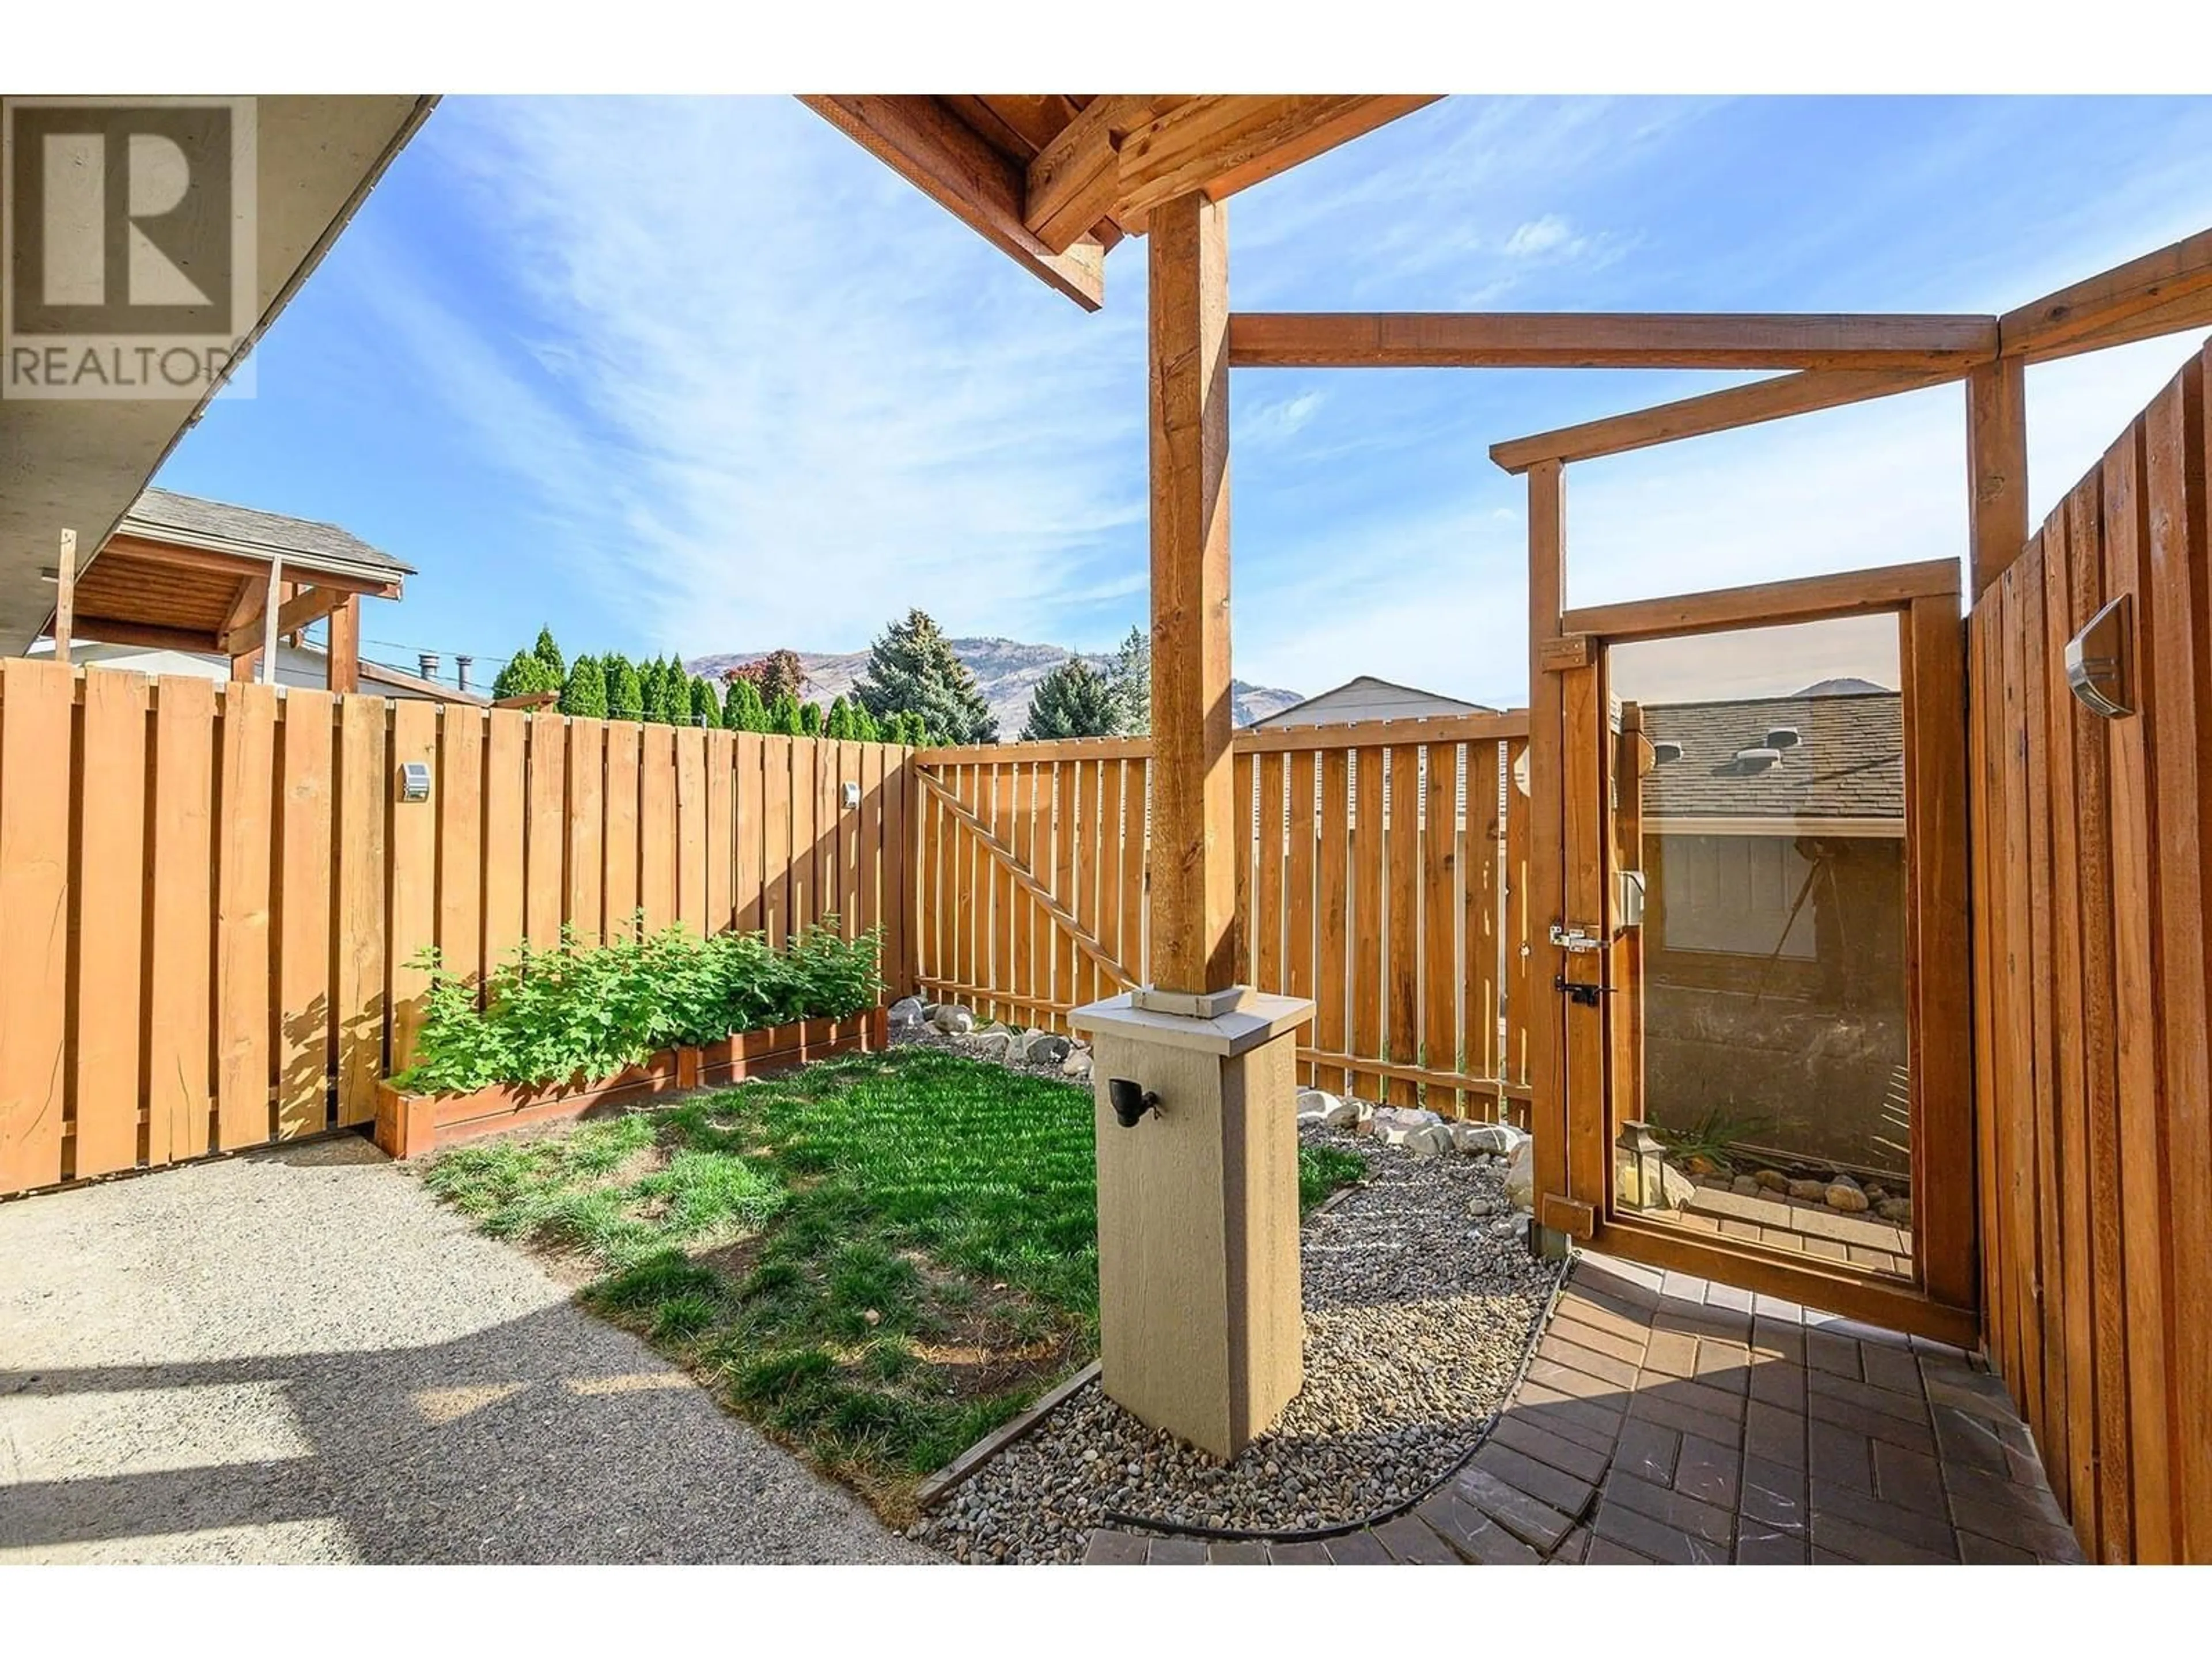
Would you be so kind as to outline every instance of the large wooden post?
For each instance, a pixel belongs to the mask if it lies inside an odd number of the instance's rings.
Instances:
[[[1194,194],[1153,208],[1149,215],[1152,695],[1150,912],[1153,984],[1074,1011],[1070,1022],[1093,1038],[1102,1381],[1106,1394],[1140,1419],[1226,1460],[1272,1424],[1303,1382],[1296,1127],[1296,1031],[1311,1018],[1311,1003],[1235,986],[1236,823],[1230,678],[1226,240],[1224,209]]]
[[[1971,592],[1977,599],[2024,550],[2030,534],[2023,360],[2012,356],[1982,364],[1972,370],[1966,381],[1970,490]]]
[[[361,620],[361,596],[356,592],[330,614],[326,659],[326,686],[331,692],[351,693],[359,690],[359,653]]]
[[[1153,209],[1148,226],[1149,267],[1152,696],[1151,953],[1153,984],[1162,991],[1196,994],[1227,990],[1234,980],[1234,845],[1229,610],[1230,555],[1226,209],[1194,192]]]

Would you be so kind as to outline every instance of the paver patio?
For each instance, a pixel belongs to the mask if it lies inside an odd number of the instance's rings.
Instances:
[[[2033,1445],[2001,1382],[1973,1355],[1702,1279],[1586,1255],[1578,1259],[1523,1381],[1483,1448],[1453,1480],[1409,1512],[1381,1525],[1324,1540],[1257,1545],[1095,1532],[1090,1563],[1743,1564],[2078,1562],[2081,1554],[2051,1495]]]

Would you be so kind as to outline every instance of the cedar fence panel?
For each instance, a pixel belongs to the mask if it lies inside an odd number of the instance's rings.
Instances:
[[[1507,1047],[1504,961],[1522,961],[1509,910],[1509,849],[1527,843],[1526,796],[1500,785],[1525,739],[1526,715],[1515,714],[1239,733],[1235,744],[1238,963],[1258,988],[1308,997],[1317,1007],[1299,1054],[1301,1081],[1469,1117],[1526,1116],[1525,1046]],[[981,1015],[1064,1030],[1072,1008],[1144,981],[1149,743],[1105,738],[921,751],[914,757],[919,823],[911,902],[919,984],[930,994],[969,1004]]]
[[[1976,605],[1969,625],[1973,756],[1976,1100],[1985,1346],[2036,1436],[2055,1492],[2093,1559],[2212,1561],[2212,1059],[2207,1059],[2207,827],[2212,827],[2212,559],[2208,559],[2206,361],[2191,362],[2062,502],[2018,560]],[[2124,597],[2132,605],[2135,714],[2103,720],[2072,697],[2064,681],[2064,647],[2104,606]]]
[[[550,949],[565,926],[586,942],[629,932],[639,911],[700,931],[762,926],[763,890],[776,893],[779,934],[835,912],[846,935],[884,927],[884,975],[894,997],[913,988],[909,829],[917,820],[907,750],[885,745],[684,730],[380,698],[7,659],[0,672],[0,1197],[371,1121],[378,1080],[405,1061],[428,983],[417,954],[434,944],[450,968],[472,976],[528,943]],[[398,799],[399,765],[414,759],[432,766],[430,801]],[[806,792],[795,834],[793,780]]]

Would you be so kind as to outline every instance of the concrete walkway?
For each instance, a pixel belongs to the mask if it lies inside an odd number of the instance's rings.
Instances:
[[[475,1234],[365,1141],[348,1137],[0,1206],[0,1561],[901,1562],[936,1559],[890,1533],[857,1500],[775,1449],[635,1338],[583,1313],[523,1251]]]

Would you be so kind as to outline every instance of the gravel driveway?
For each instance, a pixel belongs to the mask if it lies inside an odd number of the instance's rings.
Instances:
[[[526,1254],[476,1234],[365,1141],[347,1137],[0,1206],[0,1561],[908,1562],[936,1559],[887,1531],[863,1505],[763,1439],[635,1338],[583,1314]]]

